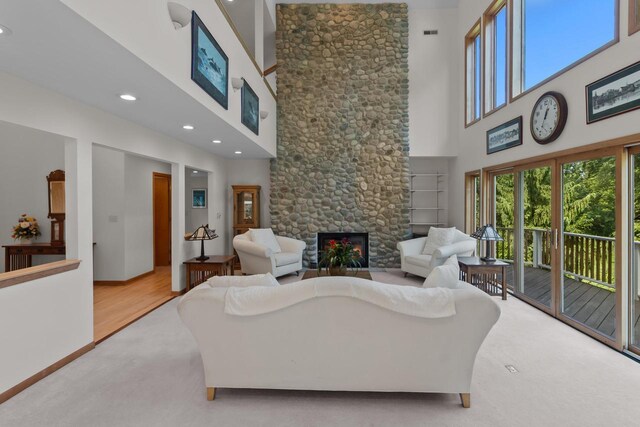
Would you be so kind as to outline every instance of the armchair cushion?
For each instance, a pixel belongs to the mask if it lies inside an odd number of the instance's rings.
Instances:
[[[271,249],[272,253],[278,253],[282,251],[280,246],[271,228],[267,228],[263,229],[249,229],[249,235],[252,241],[257,244],[264,246]]]
[[[422,253],[424,255],[432,255],[436,249],[445,246],[450,245],[454,241],[456,228],[455,227],[449,228],[438,228],[432,227],[429,231]]]
[[[410,264],[425,268],[429,268],[429,267],[431,263],[432,256],[428,255],[415,255],[413,256],[407,256],[405,257],[405,261]]]
[[[274,259],[275,259],[276,267],[279,267],[296,263],[300,260],[300,253],[285,252],[281,252],[273,255]]]
[[[457,256],[453,255],[447,259],[444,264],[433,269],[423,283],[423,287],[428,288],[444,287],[454,289],[458,288],[458,284],[460,272]]]

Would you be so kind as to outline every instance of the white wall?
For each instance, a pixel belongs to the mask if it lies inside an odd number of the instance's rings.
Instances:
[[[459,93],[460,84],[457,78],[458,55],[453,54],[462,42],[457,39],[457,9],[409,9],[409,128],[410,156],[454,156],[458,154],[457,133]],[[424,30],[437,30],[439,35],[423,35]]]
[[[620,0],[620,42],[532,92],[528,93],[506,107],[475,124],[465,129],[463,123],[463,94],[458,95],[458,122],[460,150],[459,156],[452,164],[450,198],[451,219],[456,226],[464,227],[464,172],[474,170],[514,160],[523,159],[637,133],[640,131],[640,110],[628,113],[586,126],[585,86],[638,60],[640,49],[640,32],[628,37],[628,0]],[[539,145],[533,139],[529,131],[530,112],[537,99],[544,93],[551,90],[560,91],[567,99],[569,111],[566,127],[559,139],[548,145]],[[486,154],[486,134],[488,130],[523,114],[524,130],[524,138],[523,145],[490,155]],[[455,55],[463,59],[463,41],[466,33],[489,5],[490,0],[461,0],[459,10],[459,22]],[[463,69],[459,68],[457,74],[457,81],[461,87],[464,81]]]
[[[124,152],[94,145],[92,155],[93,166],[92,170],[93,186],[93,242],[97,244],[94,247],[94,280],[101,281],[123,281],[127,280],[125,272],[125,171]]]
[[[59,169],[64,170],[64,138],[56,135],[27,128],[4,122],[0,123],[0,245],[19,243],[11,238],[12,228],[16,225],[21,214],[25,213],[36,218],[39,224],[42,235],[35,242],[49,242],[51,237],[50,224],[51,220],[47,218],[48,210],[48,194],[46,177],[53,171]],[[62,256],[34,256],[32,260],[33,266],[62,259]],[[4,251],[0,259],[0,272],[5,272]]]
[[[124,220],[125,236],[124,246],[125,258],[125,276],[127,280],[154,270],[153,225],[153,172],[171,174],[171,167],[169,163],[161,162],[133,155],[126,154],[125,159],[125,216]]]
[[[243,77],[257,94],[260,100],[260,109],[270,111],[270,118],[260,121],[260,135],[257,136],[240,122],[240,108],[241,98],[239,92],[234,92],[229,82],[229,108],[226,110],[191,80],[191,25],[176,31],[170,22],[166,2],[154,0],[112,0],[107,2],[100,0],[61,0],[70,8],[145,62],[214,113],[273,155],[276,151],[276,101],[268,91],[260,73],[256,68],[235,34],[230,28],[222,12],[213,0],[186,0],[179,2],[186,7],[196,11],[216,40],[229,58],[229,77]]]
[[[0,290],[0,335],[3,339],[0,354],[0,393],[6,390],[93,341],[93,247],[92,216],[93,204],[92,171],[92,144],[94,143],[171,163],[174,204],[172,208],[172,288],[177,291],[184,287],[184,272],[182,261],[191,255],[193,248],[191,242],[184,242],[184,169],[187,164],[198,169],[211,171],[209,179],[209,201],[211,205],[225,206],[227,182],[225,161],[199,149],[37,86],[17,77],[0,72],[0,120],[60,135],[65,141],[65,165],[67,180],[67,218],[66,225],[67,257],[81,259],[81,264],[77,270]],[[222,232],[219,239],[208,243],[208,250],[225,253],[230,232]],[[222,214],[220,219],[210,218],[212,227],[224,231],[227,217]]]

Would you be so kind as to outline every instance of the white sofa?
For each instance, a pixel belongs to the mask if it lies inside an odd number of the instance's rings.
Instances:
[[[464,407],[469,407],[472,375],[477,352],[501,313],[498,305],[486,294],[464,282],[458,282],[459,288],[452,290],[455,307],[454,316],[439,318],[425,318],[402,314],[348,296],[314,297],[278,310],[253,316],[237,316],[224,313],[227,288],[211,287],[205,282],[181,298],[178,307],[179,314],[196,340],[203,360],[207,398],[213,401],[216,388],[298,389],[304,390],[444,393],[459,393]],[[290,284],[273,288],[282,291],[287,287],[300,285]]]
[[[240,260],[241,268],[243,274],[262,274],[271,273],[273,276],[278,277],[292,273],[297,273],[303,268],[302,263],[303,252],[306,247],[306,242],[290,238],[279,236],[275,237],[282,251],[278,253],[274,253],[272,249],[254,242],[250,239],[250,232],[235,236],[233,240],[233,246],[238,254]]]
[[[432,255],[423,255],[422,251],[425,245],[427,237],[413,239],[397,243],[397,248],[400,252],[401,260],[401,269],[405,274],[409,273],[426,278],[434,268],[441,265],[451,256],[455,254],[460,257],[469,256],[473,256],[476,250],[477,240],[456,229],[454,235],[454,239],[452,244],[438,248]]]

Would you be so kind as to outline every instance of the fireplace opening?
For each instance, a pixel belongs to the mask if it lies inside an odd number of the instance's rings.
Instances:
[[[359,251],[361,255],[360,261],[360,267],[364,268],[368,268],[369,264],[369,244],[368,233],[338,232],[334,232],[330,233],[318,233],[317,238],[317,252],[316,265],[322,256],[322,252],[329,247],[329,241],[334,240],[339,241],[345,238],[351,242],[355,250]]]

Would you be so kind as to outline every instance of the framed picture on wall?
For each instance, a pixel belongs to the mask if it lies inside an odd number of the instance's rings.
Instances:
[[[221,105],[228,110],[228,72],[229,62],[227,56],[198,16],[194,10],[192,13],[192,53],[191,76],[192,80],[196,83]]]
[[[192,189],[192,208],[197,209],[203,209],[207,207],[207,189]]]
[[[259,134],[259,99],[255,93],[245,80],[241,92],[241,122],[257,135]]]
[[[603,78],[591,84],[586,87],[587,123],[588,124],[634,110],[640,108],[640,62],[636,63]]]
[[[487,137],[486,141],[487,147],[487,154],[491,154],[500,151],[508,149],[522,144],[522,125],[523,117],[521,116],[488,131],[487,132]]]

